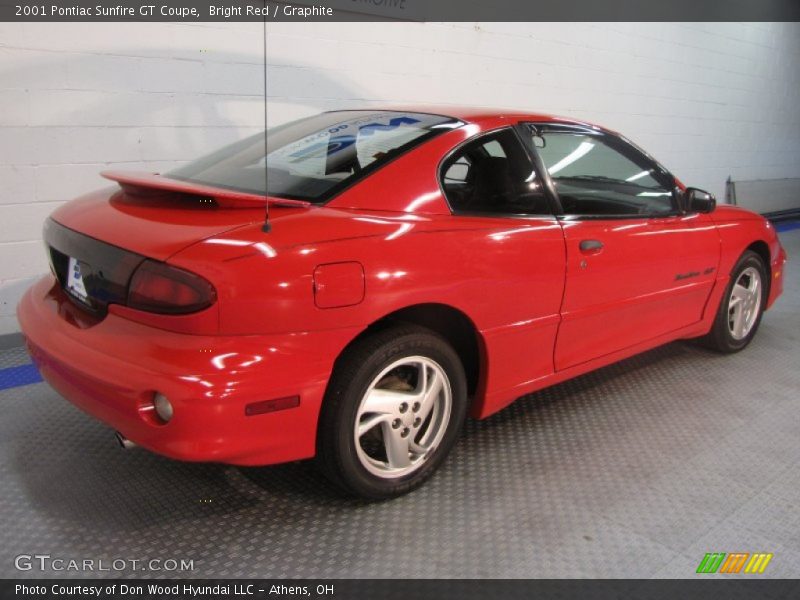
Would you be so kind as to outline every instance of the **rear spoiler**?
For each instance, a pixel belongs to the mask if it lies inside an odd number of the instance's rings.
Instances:
[[[133,195],[141,195],[159,191],[180,193],[213,198],[220,207],[233,208],[242,208],[263,207],[267,201],[271,205],[294,207],[309,207],[312,203],[304,201],[272,197],[268,197],[262,194],[239,191],[202,184],[178,180],[152,173],[128,171],[103,171],[100,176],[119,183],[124,191]]]

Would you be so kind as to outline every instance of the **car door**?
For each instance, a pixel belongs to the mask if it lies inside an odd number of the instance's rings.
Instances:
[[[540,125],[533,130],[532,144],[549,177],[548,185],[560,205],[560,217],[566,243],[567,265],[566,281],[554,357],[556,372],[645,342],[699,321],[714,281],[719,252],[719,239],[714,225],[706,215],[684,214],[680,209],[673,177],[660,165],[621,137],[592,128],[557,125]]]

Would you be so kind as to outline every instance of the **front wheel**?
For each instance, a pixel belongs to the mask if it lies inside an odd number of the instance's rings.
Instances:
[[[337,484],[349,491],[366,498],[377,499],[393,497],[408,492],[422,484],[442,462],[456,441],[466,413],[467,398],[465,373],[458,355],[445,340],[430,330],[414,326],[399,326],[380,331],[356,342],[337,362],[322,408],[318,433],[317,459],[324,473]]]
[[[759,255],[751,251],[745,251],[732,271],[731,278],[721,301],[712,329],[702,340],[705,345],[720,352],[730,353],[740,351],[749,344],[758,329],[767,299],[767,288],[768,280],[766,267]]]

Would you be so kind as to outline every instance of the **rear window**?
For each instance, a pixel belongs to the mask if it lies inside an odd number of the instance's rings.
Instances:
[[[325,113],[267,130],[267,135],[261,133],[238,142],[166,174],[170,178],[236,190],[319,203],[325,202],[337,193],[396,157],[443,131],[461,126],[461,122],[450,117],[420,113],[389,111],[341,111]]]

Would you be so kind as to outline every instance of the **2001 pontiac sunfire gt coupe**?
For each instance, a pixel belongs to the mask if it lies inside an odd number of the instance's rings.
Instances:
[[[417,487],[439,466],[455,442],[467,411],[479,418],[494,413],[522,395],[676,339],[698,337],[722,352],[739,351],[754,337],[762,314],[781,293],[785,254],[769,221],[744,209],[716,205],[712,195],[685,186],[655,160],[621,136],[593,125],[540,115],[463,109],[443,115],[411,110],[329,112],[278,127],[163,175],[115,172],[103,174],[120,185],[84,196],[59,208],[46,223],[44,233],[53,273],[28,290],[17,311],[30,351],[47,381],[70,401],[118,431],[120,439],[176,459],[262,465],[316,456],[325,473],[344,488],[371,499],[393,496]],[[270,223],[264,227],[265,193]]]

